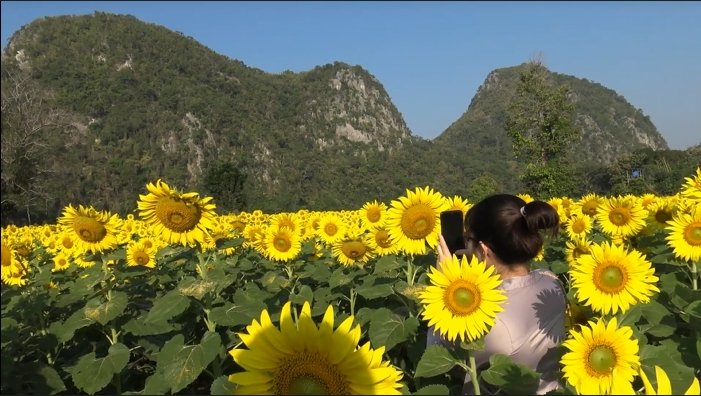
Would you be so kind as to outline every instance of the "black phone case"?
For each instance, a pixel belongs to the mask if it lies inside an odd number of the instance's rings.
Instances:
[[[445,240],[451,254],[456,252],[457,250],[465,248],[464,233],[463,225],[464,217],[462,210],[451,210],[449,211],[445,211],[440,213],[441,229],[441,234]]]

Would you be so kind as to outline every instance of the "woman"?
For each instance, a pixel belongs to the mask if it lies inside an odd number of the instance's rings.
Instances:
[[[530,262],[540,251],[543,245],[543,230],[555,236],[559,229],[559,217],[555,209],[545,202],[533,201],[528,204],[516,195],[498,194],[486,198],[472,207],[466,214],[465,231],[466,249],[456,254],[477,255],[500,274],[502,281],[500,289],[504,290],[507,296],[503,311],[497,314],[495,324],[485,337],[485,348],[475,354],[478,371],[487,368],[490,356],[494,354],[503,354],[511,357],[514,362],[526,365],[542,375],[536,392],[541,395],[559,387],[559,355],[557,351],[565,336],[565,317],[566,305],[564,289],[555,274],[546,270],[530,270]],[[438,251],[439,263],[450,256],[447,245],[441,235]],[[438,343],[449,345],[438,333],[429,328],[428,345]],[[463,394],[469,394],[474,390],[468,374],[463,385]],[[480,383],[482,394],[490,394],[489,384]]]

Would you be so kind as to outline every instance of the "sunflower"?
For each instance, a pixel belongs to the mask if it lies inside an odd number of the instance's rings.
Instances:
[[[584,237],[577,237],[570,240],[566,241],[565,248],[567,261],[570,266],[574,266],[577,259],[581,256],[586,254],[590,254],[592,243],[591,241]]]
[[[567,382],[573,386],[579,394],[635,394],[632,386],[632,382],[640,366],[638,341],[634,338],[632,329],[627,326],[618,327],[617,320],[614,316],[607,324],[600,317],[596,323],[591,321],[579,331],[572,329],[569,333],[571,337],[564,341],[563,345],[568,351],[563,356],[561,360],[563,375]]]
[[[695,175],[691,177],[685,177],[685,182],[681,189],[680,193],[683,197],[697,202],[701,202],[701,168],[697,167],[696,170]]]
[[[156,264],[156,251],[152,248],[148,248],[142,241],[133,241],[128,244],[127,249],[127,267],[141,266],[149,268],[155,268]]]
[[[243,235],[245,239],[242,247],[248,248],[252,248],[257,249],[264,243],[267,226],[253,222],[252,223],[248,223],[244,229]]]
[[[368,229],[370,229],[382,226],[385,222],[387,214],[387,206],[385,203],[375,200],[371,202],[366,202],[359,211],[360,213],[360,218],[364,226]]]
[[[634,236],[645,227],[648,211],[643,208],[639,201],[633,197],[629,196],[623,197],[619,196],[609,198],[604,201],[599,208],[595,217],[604,232],[612,236],[616,236],[626,238]]]
[[[301,235],[301,220],[299,216],[295,213],[281,212],[271,215],[269,221],[271,226],[286,227],[295,232]]]
[[[683,260],[698,261],[701,259],[701,204],[698,204],[690,209],[690,213],[679,213],[674,216],[673,220],[669,221],[667,229],[670,233],[666,238],[668,244],[673,250],[675,256]]]
[[[246,333],[237,334],[248,349],[233,349],[229,351],[235,362],[246,371],[230,374],[228,380],[237,385],[235,394],[324,394],[328,395],[371,394],[400,394],[402,372],[383,359],[384,347],[372,349],[369,342],[358,346],[361,335],[360,325],[353,326],[354,316],[347,317],[334,331],[334,309],[330,304],[319,325],[312,319],[309,302],[304,303],[296,324],[292,318],[291,303],[287,301],[281,310],[279,330],[272,322],[266,309],[262,311],[259,322],[255,319],[246,328]]]
[[[121,226],[121,222],[118,215],[103,211],[99,211],[92,207],[85,207],[81,204],[77,209],[69,204],[63,211],[58,223],[63,226],[63,232],[69,233],[72,237],[72,241],[75,245],[74,248],[80,252],[88,252],[95,253],[110,250],[116,247],[119,242],[117,236],[120,231]]]
[[[485,263],[473,256],[470,262],[464,255],[460,259],[454,255],[440,263],[441,271],[432,266],[428,275],[431,282],[420,294],[420,300],[424,307],[423,319],[428,321],[428,327],[433,326],[445,338],[452,342],[459,338],[464,341],[473,341],[481,337],[494,325],[496,314],[504,309],[501,305],[506,299],[505,293],[498,288],[501,283],[501,278],[496,274],[493,266],[487,267]]]
[[[153,228],[154,234],[158,235],[168,243],[188,246],[204,242],[205,236],[214,225],[214,219],[217,214],[213,211],[216,207],[211,197],[201,198],[197,192],[181,193],[159,179],[156,183],[149,183],[146,187],[149,193],[145,195],[140,195],[137,204],[139,215],[147,225]]]
[[[664,370],[659,366],[655,365],[655,373],[657,385],[657,390],[653,386],[641,366],[639,373],[644,385],[646,395],[672,395],[672,387],[669,378]],[[685,392],[684,395],[699,395],[701,390],[699,379],[694,377],[691,384]]]
[[[12,267],[16,265],[17,257],[16,253],[12,246],[8,243],[3,240],[1,243],[0,251],[1,253],[1,274],[2,280],[9,279],[12,271]]]
[[[366,234],[366,244],[379,256],[384,256],[396,253],[398,250],[398,246],[392,240],[386,226],[384,226],[379,228],[371,230]]]
[[[446,198],[448,205],[445,210],[461,210],[463,213],[463,219],[469,209],[473,206],[468,200],[458,195],[454,195],[453,197],[448,197]]]
[[[521,193],[519,194],[515,194],[520,198],[525,202],[528,203],[534,201],[534,199],[530,194],[526,193]]]
[[[647,225],[650,232],[655,232],[663,229],[667,227],[670,220],[673,220],[674,215],[677,213],[677,206],[674,200],[669,197],[658,197],[658,199],[647,207],[648,212]]]
[[[421,255],[426,253],[426,243],[433,249],[437,244],[440,230],[439,217],[441,212],[447,209],[448,205],[447,201],[439,192],[435,192],[429,187],[417,188],[413,191],[406,190],[407,195],[392,201],[388,214],[387,225],[391,239],[398,244],[399,249],[408,254],[417,254]]]
[[[357,228],[346,230],[346,236],[332,245],[332,253],[338,262],[345,266],[362,265],[366,264],[371,259],[374,257],[374,253],[371,248],[367,243],[363,230]]]
[[[264,253],[267,258],[273,260],[285,262],[290,261],[297,257],[301,250],[301,243],[300,236],[294,231],[286,227],[281,227],[273,225],[267,228],[263,242],[265,247]]]
[[[340,216],[340,215],[333,212],[329,212],[320,217],[317,230],[317,236],[325,243],[330,246],[337,241],[342,239],[345,236],[346,224]]]
[[[591,306],[593,310],[606,314],[616,314],[619,310],[624,313],[630,306],[640,302],[648,302],[652,294],[660,290],[654,285],[658,280],[649,261],[644,258],[641,253],[633,249],[628,253],[624,247],[605,242],[600,245],[593,244],[589,255],[584,255],[579,257],[569,271],[573,288],[576,288],[576,295],[579,301]]]
[[[572,213],[581,214],[590,216],[594,217],[597,213],[599,207],[605,200],[605,198],[601,197],[595,193],[590,193],[585,195],[575,202],[572,209]]]
[[[59,272],[64,271],[70,267],[70,256],[63,252],[57,252],[52,259],[54,264],[53,269],[52,267],[51,272]]]
[[[585,237],[591,232],[592,228],[592,218],[587,215],[572,214],[569,218],[566,223],[566,231],[570,239],[580,238]]]

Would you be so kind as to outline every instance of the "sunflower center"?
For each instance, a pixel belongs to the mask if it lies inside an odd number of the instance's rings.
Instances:
[[[148,255],[143,251],[138,251],[133,254],[133,258],[136,263],[140,265],[146,266],[149,263],[150,259]]]
[[[103,223],[91,217],[81,216],[77,216],[74,220],[73,227],[77,235],[84,241],[90,243],[96,243],[102,241],[108,233]]]
[[[480,306],[481,300],[480,292],[476,285],[468,281],[461,279],[459,279],[452,282],[446,289],[444,296],[444,301],[447,308],[455,315],[460,316],[464,316],[468,315],[474,311]]]
[[[595,373],[602,375],[609,375],[612,371],[616,364],[616,355],[611,347],[604,345],[599,345],[592,349],[588,357],[589,366]]]
[[[697,246],[701,245],[701,222],[692,222],[685,228],[684,233],[684,238],[689,244],[693,246]]]
[[[626,225],[629,221],[631,217],[629,211],[625,208],[614,208],[609,214],[609,219],[613,224],[617,226],[621,226]]]
[[[324,226],[324,231],[327,235],[332,236],[334,235],[338,232],[338,228],[335,224],[329,223]]]
[[[73,246],[74,245],[73,240],[68,237],[64,237],[61,242],[62,246],[67,249],[71,249]]]
[[[283,236],[277,236],[274,240],[274,245],[275,249],[281,252],[286,252],[291,248],[291,244],[289,240],[289,239]]]
[[[585,226],[584,221],[580,220],[576,220],[572,225],[572,228],[573,232],[578,234],[583,232],[585,230]]]
[[[600,290],[609,293],[616,293],[623,289],[627,282],[627,274],[619,265],[611,263],[607,265],[606,264],[598,266],[595,270],[594,274],[595,278],[595,283]]]
[[[405,235],[411,239],[417,240],[425,238],[434,230],[435,224],[435,216],[433,210],[425,204],[420,204],[407,208],[402,217],[401,222],[401,228]]]
[[[195,228],[199,222],[201,215],[199,208],[195,205],[188,204],[182,200],[178,200],[168,197],[166,197],[159,200],[155,207],[155,212],[157,217],[164,226],[169,229],[176,232],[187,232]]]
[[[366,216],[369,221],[373,223],[377,222],[379,221],[381,217],[381,213],[379,209],[377,208],[369,208],[367,212]]]
[[[668,221],[672,219],[672,215],[668,212],[664,210],[658,210],[655,214],[654,219],[655,217],[655,221],[661,224],[666,224],[667,222]]]
[[[582,213],[585,214],[592,216],[596,215],[597,209],[598,206],[596,202],[587,202],[583,204],[582,209]]]
[[[1,263],[2,267],[9,267],[12,263],[12,256],[11,249],[3,243],[1,245]]]
[[[384,230],[380,230],[375,233],[375,240],[378,246],[382,247],[383,248],[389,248],[391,245],[391,240],[390,240],[388,231]]]
[[[575,260],[576,259],[585,254],[589,254],[589,250],[586,248],[580,247],[578,246],[574,248],[572,252],[572,256]]]
[[[275,393],[279,395],[333,395],[350,394],[345,377],[341,373],[336,366],[330,363],[325,357],[313,352],[306,351],[289,357],[282,361],[276,374],[273,381],[274,385]]]
[[[358,259],[364,256],[367,250],[366,246],[362,242],[358,241],[348,241],[343,243],[341,251],[348,257],[354,259]]]

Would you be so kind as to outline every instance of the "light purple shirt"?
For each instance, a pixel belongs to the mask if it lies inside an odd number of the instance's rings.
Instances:
[[[498,313],[494,325],[485,337],[485,349],[476,352],[475,357],[478,369],[486,369],[491,355],[499,353],[510,357],[513,361],[527,366],[541,374],[540,382],[537,391],[540,395],[559,387],[560,368],[558,348],[565,338],[565,311],[566,307],[564,290],[556,275],[549,270],[535,270],[524,276],[513,277],[503,282],[499,288],[506,292],[507,298],[503,306],[504,310]],[[438,333],[429,329],[427,340],[428,346],[438,343],[450,347],[450,343],[440,337]],[[462,394],[471,394],[473,390],[470,376],[466,375]],[[483,394],[488,394],[489,384],[482,387]]]

